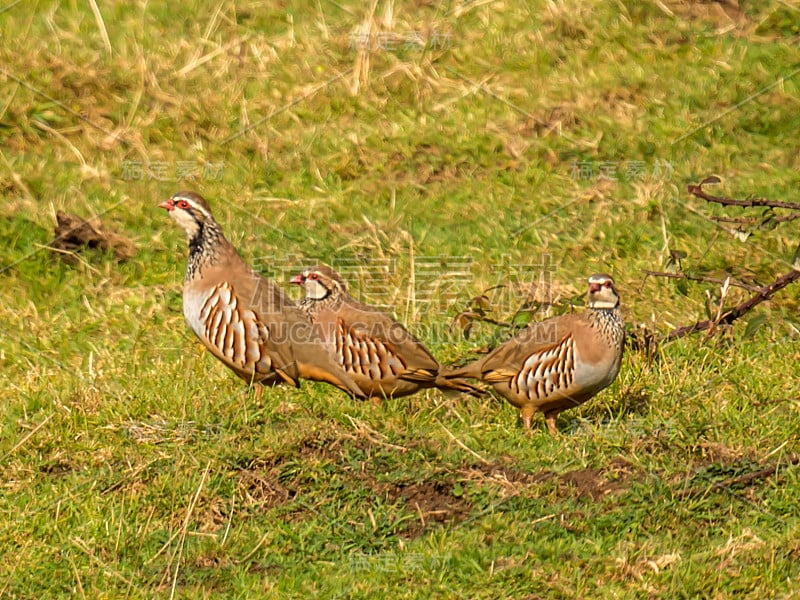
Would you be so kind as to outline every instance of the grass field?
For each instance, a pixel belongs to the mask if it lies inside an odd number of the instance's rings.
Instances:
[[[715,194],[799,201],[800,7],[795,1],[736,2],[428,1],[53,2],[12,2],[0,11],[0,395],[0,595],[5,597],[568,598],[576,597],[753,598],[800,597],[800,477],[797,465],[800,408],[798,288],[792,285],[724,331],[662,343],[653,358],[629,346],[617,381],[592,401],[559,417],[559,437],[548,436],[541,417],[525,432],[513,407],[492,396],[477,400],[429,391],[376,406],[355,402],[321,383],[266,391],[260,403],[193,338],[180,311],[187,241],[157,204],[182,188],[203,193],[229,237],[262,272],[284,284],[307,262],[326,261],[344,272],[359,297],[388,308],[420,336],[443,362],[464,362],[506,330],[478,322],[468,340],[448,327],[455,316],[487,288],[492,318],[507,322],[530,294],[553,302],[535,318],[565,311],[582,298],[587,275],[603,270],[614,275],[630,329],[644,325],[659,335],[704,318],[720,304],[720,285],[645,277],[644,269],[665,270],[673,252],[689,272],[765,285],[790,269],[797,242],[796,221],[761,229],[742,242],[711,216],[753,214],[711,206],[685,192],[688,185],[716,173]],[[128,261],[95,249],[60,255],[49,250],[58,211],[93,217],[137,245]],[[729,306],[750,294],[732,287],[723,301]]]

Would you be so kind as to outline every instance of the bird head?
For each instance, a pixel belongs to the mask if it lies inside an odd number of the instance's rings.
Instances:
[[[186,233],[190,240],[194,239],[205,226],[214,222],[208,203],[200,195],[190,191],[182,191],[173,195],[170,199],[160,203],[159,207],[168,211],[170,216]]]
[[[587,279],[589,284],[588,291],[588,304],[589,308],[602,309],[609,309],[618,308],[620,300],[615,288],[613,280],[609,275],[603,274],[594,274]]]
[[[346,284],[339,274],[329,267],[322,265],[317,265],[303,270],[303,272],[291,278],[290,283],[301,285],[305,288],[305,298],[313,300],[322,300],[329,297],[337,297],[347,294],[347,288]]]

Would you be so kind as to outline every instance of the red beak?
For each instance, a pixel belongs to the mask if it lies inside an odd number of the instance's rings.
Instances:
[[[303,285],[305,281],[305,277],[301,274],[298,274],[293,277],[288,281],[293,284]]]
[[[593,283],[589,285],[589,292],[592,293],[600,291],[601,287],[601,285],[596,283]]]
[[[158,205],[161,208],[171,211],[174,209],[174,203],[171,199],[163,202]]]

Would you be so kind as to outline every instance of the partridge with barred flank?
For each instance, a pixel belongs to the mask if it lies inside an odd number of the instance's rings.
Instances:
[[[453,376],[477,378],[487,383],[521,411],[524,426],[530,429],[532,416],[538,411],[543,413],[550,433],[556,435],[555,418],[560,412],[584,403],[613,382],[619,372],[624,343],[624,323],[619,311],[619,298],[612,279],[609,275],[592,275],[589,279],[588,308],[581,313],[558,316],[531,325],[476,362],[451,372]]]
[[[183,291],[183,312],[188,325],[210,352],[243,379],[251,384],[272,385],[283,383],[299,386],[299,378],[327,382],[356,397],[364,397],[361,391],[328,354],[319,350],[321,342],[308,318],[280,288],[254,271],[245,263],[213,217],[207,202],[198,193],[180,192],[160,204],[186,233],[189,240],[189,253]],[[258,386],[255,397],[260,398],[263,388]]]
[[[421,342],[416,339],[404,326],[376,308],[357,302],[349,293],[346,284],[339,274],[327,266],[314,266],[293,277],[290,282],[304,287],[306,295],[299,305],[311,318],[324,341],[327,350],[337,363],[367,396],[378,399],[384,397],[399,397],[415,393],[421,389],[434,387],[479,394],[480,390],[458,377],[445,378],[446,371]]]

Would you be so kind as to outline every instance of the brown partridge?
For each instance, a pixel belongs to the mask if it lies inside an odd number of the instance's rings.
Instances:
[[[299,378],[327,382],[356,397],[364,397],[361,391],[327,353],[320,351],[321,340],[309,319],[282,290],[250,268],[223,234],[206,201],[199,194],[184,191],[159,204],[186,233],[189,240],[189,253],[183,291],[183,312],[188,325],[210,352],[245,381],[265,385],[284,383],[299,386]],[[260,398],[263,388],[257,387],[256,397]]]
[[[477,394],[479,390],[460,377],[445,378],[443,368],[422,343],[413,336],[402,324],[375,308],[356,301],[349,293],[346,284],[339,274],[328,266],[314,266],[293,277],[290,282],[304,287],[306,295],[299,305],[312,319],[325,343],[326,349],[365,395],[377,399],[385,397],[399,397],[415,393],[421,389],[435,387]]]
[[[588,308],[580,313],[563,315],[532,324],[476,362],[452,371],[452,375],[479,379],[489,384],[512,404],[520,410],[524,426],[530,429],[532,416],[538,411],[543,413],[550,433],[556,435],[555,418],[560,412],[582,404],[613,382],[619,372],[624,343],[624,323],[619,311],[619,298],[610,275],[593,275],[589,278]]]

